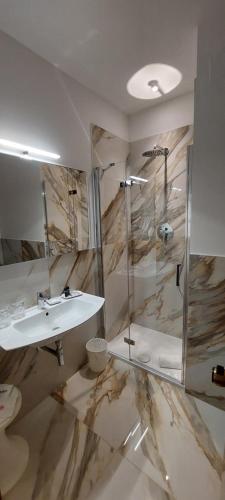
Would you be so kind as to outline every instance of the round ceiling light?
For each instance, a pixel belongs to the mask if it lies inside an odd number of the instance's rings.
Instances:
[[[171,66],[163,64],[151,64],[142,68],[131,77],[127,84],[127,89],[129,94],[136,98],[141,99],[155,99],[167,94],[177,87],[182,80],[182,76],[181,72],[177,69]]]

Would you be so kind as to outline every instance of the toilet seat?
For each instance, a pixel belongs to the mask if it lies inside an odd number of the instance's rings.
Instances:
[[[25,439],[19,436],[9,435],[6,431],[6,429],[15,418],[21,408],[22,400],[21,392],[14,386],[6,384],[0,384],[0,465],[1,463],[0,472],[0,491],[2,495],[6,494],[18,481],[21,477],[26,469],[29,457],[29,448]]]

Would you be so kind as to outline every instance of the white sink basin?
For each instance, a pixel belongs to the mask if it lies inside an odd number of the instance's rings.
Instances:
[[[26,317],[20,320],[15,321],[8,327],[0,330],[0,345],[5,351],[27,346],[32,344],[39,345],[44,345],[51,342],[61,336],[66,332],[84,323],[99,311],[103,305],[105,300],[104,298],[84,293],[81,296],[67,300],[62,300],[61,303],[54,306],[48,306],[43,310],[38,309],[38,307],[29,308],[26,312]]]

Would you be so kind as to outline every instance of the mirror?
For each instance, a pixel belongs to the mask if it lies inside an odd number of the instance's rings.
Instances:
[[[45,257],[45,218],[39,164],[34,161],[30,161],[9,155],[1,154],[0,157],[0,259],[0,265],[5,265],[23,261],[41,258]]]
[[[45,207],[46,219],[46,238],[48,242],[49,255],[57,255],[70,252],[74,250],[83,250],[89,248],[89,230],[87,173],[70,168],[49,164],[41,167],[41,175],[43,186]]]
[[[56,255],[89,248],[89,226],[87,176],[86,172],[80,171],[62,166],[46,164],[44,165],[39,162],[4,154],[0,154],[0,265],[5,265],[43,258],[50,255]]]

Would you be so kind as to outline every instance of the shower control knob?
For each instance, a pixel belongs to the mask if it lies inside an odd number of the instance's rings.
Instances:
[[[158,234],[159,238],[166,241],[172,239],[174,233],[173,228],[169,225],[171,224],[165,223],[161,223],[158,229]]]

